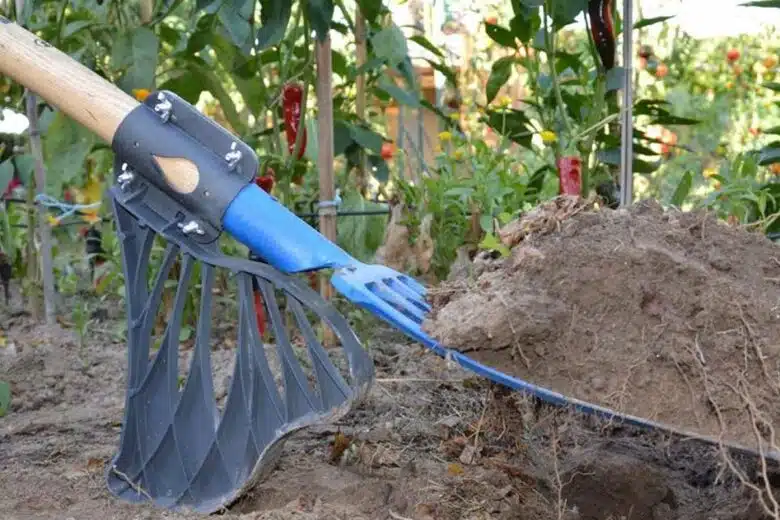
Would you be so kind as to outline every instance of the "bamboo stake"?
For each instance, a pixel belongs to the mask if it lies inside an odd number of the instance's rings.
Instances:
[[[56,323],[56,294],[54,286],[53,264],[51,240],[51,233],[46,218],[46,208],[42,205],[38,205],[37,225],[40,244],[40,267],[42,276],[45,318],[47,324],[52,325]],[[43,157],[43,152],[38,123],[36,94],[28,89],[25,89],[26,105],[26,114],[29,124],[28,128],[30,149],[34,160],[34,167],[35,187],[38,194],[44,194],[46,186],[46,172]],[[20,17],[24,9],[24,0],[16,0],[17,16],[20,26],[23,22]]]
[[[633,119],[632,112],[633,96],[632,69],[633,47],[633,23],[632,0],[624,0],[623,7],[623,59],[624,75],[622,117],[620,200],[620,206],[626,206],[632,204],[633,194],[633,174],[632,170],[633,148]]]
[[[358,5],[355,20],[356,65],[359,70],[367,61],[366,32],[366,21]],[[362,73],[356,77],[356,115],[361,120],[365,120],[366,112],[366,89],[365,91],[366,80],[365,75]],[[357,174],[358,188],[361,194],[367,197],[368,185],[367,162],[365,156],[362,154]]]
[[[316,42],[316,52],[317,74],[316,90],[318,107],[318,154],[319,188],[320,205],[319,210],[319,225],[320,231],[325,237],[334,242],[337,238],[335,195],[334,166],[333,107],[331,40],[329,33],[322,42]],[[332,297],[333,289],[327,279],[320,277],[320,293],[327,301]],[[326,346],[335,344],[335,338],[331,329],[323,323],[323,342]]]
[[[142,25],[147,25],[152,21],[154,8],[154,0],[140,0],[140,19]]]

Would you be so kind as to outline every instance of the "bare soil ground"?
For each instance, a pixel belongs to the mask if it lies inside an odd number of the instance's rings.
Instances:
[[[409,345],[387,331],[363,340],[375,363],[378,378],[367,398],[339,423],[304,430],[288,442],[278,468],[221,517],[228,519],[258,520],[262,519],[437,520],[472,519],[570,520],[633,519],[668,520],[757,520],[764,517],[754,494],[723,468],[721,452],[711,446],[603,423],[548,407],[474,377],[418,346]],[[118,443],[123,403],[126,351],[108,332],[116,325],[105,321],[91,326],[88,343],[82,349],[71,330],[34,325],[28,317],[2,314],[5,344],[0,350],[0,379],[11,382],[13,399],[10,412],[0,422],[0,517],[4,520],[88,520],[195,519],[203,516],[170,513],[117,501],[105,490],[104,469]],[[231,369],[231,350],[216,350],[212,353],[223,376]],[[746,471],[754,475],[756,466],[745,461]]]
[[[780,422],[780,378],[780,248],[762,235],[731,227],[704,212],[665,211],[655,203],[642,203],[625,210],[597,210],[580,199],[556,199],[508,226],[500,233],[512,252],[506,258],[473,266],[478,272],[438,287],[433,314],[425,328],[441,342],[491,366],[557,392],[671,426],[678,430],[718,438],[753,449],[778,449],[774,429]]]

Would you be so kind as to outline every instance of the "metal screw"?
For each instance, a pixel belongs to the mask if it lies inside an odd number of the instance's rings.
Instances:
[[[168,98],[161,91],[157,96],[158,102],[154,107],[155,112],[157,112],[164,123],[168,121],[171,115],[172,108],[172,104]]]
[[[179,223],[179,227],[184,234],[197,233],[195,234],[201,235],[205,234],[205,233],[199,224],[195,221],[190,221],[185,224]]]
[[[238,163],[242,157],[242,152],[237,149],[237,142],[232,142],[230,150],[224,157],[228,164],[229,169],[233,170]]]

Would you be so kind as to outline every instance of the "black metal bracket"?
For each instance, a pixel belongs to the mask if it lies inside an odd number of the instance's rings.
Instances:
[[[256,175],[260,163],[253,149],[200,112],[191,104],[170,91],[159,91],[151,94],[121,122],[112,141],[112,148],[116,154],[115,165],[115,180],[121,191],[119,198],[124,205],[144,206],[177,227],[187,236],[199,243],[213,243],[223,231],[222,218],[228,206],[236,196]],[[179,193],[169,185],[158,162],[155,157],[185,159],[195,164],[199,175],[197,187],[190,193]]]

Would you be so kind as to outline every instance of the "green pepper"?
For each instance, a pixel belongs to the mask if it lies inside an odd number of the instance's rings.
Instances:
[[[612,69],[615,65],[615,55],[616,49],[611,0],[588,0],[588,11],[591,22],[591,31],[595,45],[603,65],[606,70]]]

